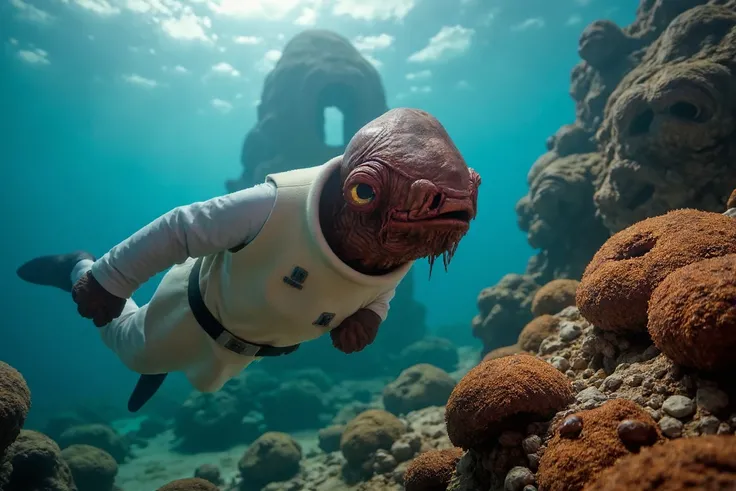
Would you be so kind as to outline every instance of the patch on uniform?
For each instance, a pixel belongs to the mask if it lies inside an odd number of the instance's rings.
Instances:
[[[328,327],[331,321],[334,319],[335,315],[334,313],[324,312],[318,317],[318,319],[313,322],[313,325],[317,326]]]
[[[303,289],[303,284],[308,276],[308,272],[304,269],[296,265],[292,271],[290,276],[284,276],[283,279],[284,282],[289,285],[300,290]]]

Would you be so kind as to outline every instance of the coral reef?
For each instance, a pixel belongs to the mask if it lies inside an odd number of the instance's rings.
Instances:
[[[694,489],[705,491],[728,490],[736,489],[736,436],[719,435],[676,440],[654,447],[643,449],[640,453],[623,457],[586,487],[584,491],[626,491],[636,489],[666,489],[670,491],[682,491]]]
[[[35,431],[22,429],[16,441],[7,449],[6,457],[13,469],[8,481],[2,491],[79,491],[75,483],[70,469],[62,457],[61,449],[55,442],[45,435]]]
[[[732,356],[736,348],[736,255],[729,255],[703,260],[677,270],[664,279],[652,294],[648,311],[648,330],[656,346],[667,356],[680,365],[708,371],[728,370],[736,366],[736,357]]]
[[[187,478],[174,481],[164,486],[160,487],[157,491],[219,491],[215,485],[203,479],[195,478]]]
[[[250,445],[240,460],[238,466],[242,479],[242,491],[258,490],[269,483],[289,480],[299,472],[302,455],[301,447],[292,437],[285,433],[273,432],[267,432],[261,436]]]
[[[532,301],[531,310],[534,316],[548,315],[552,315],[557,313],[569,306],[575,305],[576,291],[579,284],[578,280],[564,279],[557,279],[544,284],[535,294]]]
[[[736,229],[733,225],[733,219],[721,214],[688,209],[670,211],[663,215],[643,220],[613,235],[596,253],[587,267],[577,290],[577,305],[584,316],[601,329],[618,332],[629,331],[645,331],[647,322],[647,308],[652,292],[667,275],[684,266],[703,259],[736,253]]]
[[[602,470],[610,466],[618,459],[632,452],[638,452],[642,446],[650,446],[661,440],[662,436],[656,423],[646,411],[633,402],[625,399],[615,399],[605,403],[599,407],[568,416],[557,426],[544,454],[539,463],[537,478],[541,488],[550,491],[579,491]]]
[[[515,343],[523,327],[532,320],[531,303],[534,295],[540,286],[529,276],[509,274],[501,278],[496,285],[483,289],[478,296],[477,305],[479,312],[472,321],[473,335],[483,342],[483,355],[497,348],[507,346]]]
[[[31,398],[30,391],[22,375],[16,370],[4,362],[0,362],[0,461],[4,452],[16,439],[22,429],[31,406]]]
[[[432,365],[426,364],[419,364],[404,370],[397,379],[386,386],[383,393],[383,402],[386,409],[393,414],[400,415],[430,406],[444,406],[455,386],[455,380],[444,371]]]
[[[565,408],[573,399],[573,391],[568,379],[550,365],[533,356],[525,354],[516,354],[492,360],[484,361],[467,373],[454,389],[447,403],[446,420],[449,438],[455,446],[466,449],[483,449],[500,433],[537,420],[542,420]]]
[[[576,122],[562,126],[547,142],[548,151],[533,164],[528,176],[529,193],[516,204],[519,227],[528,234],[529,243],[540,252],[529,261],[527,272],[540,283],[556,278],[578,278],[587,262],[608,236],[646,218],[661,215],[670,210],[682,208],[721,211],[736,182],[734,153],[736,149],[736,125],[733,116],[735,76],[734,68],[736,14],[732,0],[684,0],[678,1],[642,0],[633,24],[622,28],[607,20],[594,21],[580,35],[578,49],[581,62],[572,69],[570,94],[576,105]]]
[[[111,491],[118,471],[118,464],[112,456],[103,450],[89,445],[75,444],[62,450],[61,455],[71,472],[74,481],[79,491]]]
[[[389,450],[393,444],[406,430],[404,424],[395,416],[388,412],[380,410],[369,410],[362,413],[347,424],[341,437],[340,449],[348,464],[359,466],[369,460],[370,456],[378,450]]]
[[[131,454],[131,450],[130,441],[109,426],[102,424],[89,424],[85,425],[72,427],[64,431],[59,437],[57,441],[60,448],[64,449],[72,445],[81,444],[89,445],[103,450],[113,457],[119,463],[123,463]]]
[[[407,491],[445,491],[450,482],[453,473],[457,463],[464,452],[458,448],[450,448],[448,449],[432,450],[422,453],[412,460],[406,469],[404,477],[404,485]]]
[[[536,353],[542,341],[558,330],[558,319],[552,315],[547,314],[543,314],[534,319],[526,325],[519,335],[518,340],[518,345],[522,350]]]

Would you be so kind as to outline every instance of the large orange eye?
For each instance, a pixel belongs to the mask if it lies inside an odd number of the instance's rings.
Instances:
[[[353,202],[358,205],[366,205],[372,202],[375,197],[375,192],[373,188],[369,185],[364,183],[358,183],[360,184],[353,185],[350,190],[350,197]]]

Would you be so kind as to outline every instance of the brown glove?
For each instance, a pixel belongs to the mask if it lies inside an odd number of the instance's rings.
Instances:
[[[94,323],[97,327],[101,327],[109,323],[114,319],[119,317],[126,303],[126,299],[120,298],[110,293],[101,286],[89,270],[85,275],[80,278],[75,284],[72,289],[72,298],[78,306],[78,313],[85,318],[92,319]]]
[[[372,343],[375,339],[382,319],[376,313],[369,309],[361,309],[356,312],[347,318],[337,327],[330,331],[331,338],[334,347],[347,354],[360,351]]]

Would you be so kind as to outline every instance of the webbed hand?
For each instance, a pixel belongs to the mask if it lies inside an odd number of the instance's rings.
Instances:
[[[341,324],[330,332],[330,334],[334,347],[347,354],[361,351],[375,340],[381,321],[381,317],[370,309],[360,309],[350,316],[343,320]]]
[[[110,293],[102,287],[89,270],[85,275],[80,278],[74,285],[72,289],[72,298],[78,306],[78,312],[81,316],[91,319],[97,327],[101,327],[109,323],[114,319],[120,316],[125,305],[127,299],[120,298]]]

